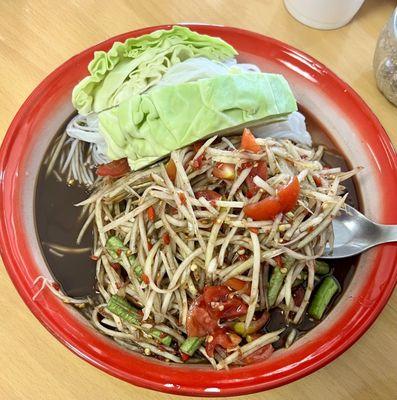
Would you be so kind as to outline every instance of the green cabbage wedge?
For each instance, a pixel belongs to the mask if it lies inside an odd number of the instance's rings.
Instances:
[[[87,67],[90,75],[84,78],[74,89],[72,95],[72,102],[79,114],[86,115],[92,112],[99,112],[119,104],[123,101],[143,92],[157,83],[171,66],[190,58],[197,57],[203,57],[216,61],[223,61],[231,59],[237,54],[234,48],[219,38],[198,34],[185,27],[175,26],[169,30],[159,30],[152,33],[135,38],[129,38],[123,43],[116,41],[108,52],[101,51],[95,52],[94,58]]]
[[[99,128],[107,143],[109,158],[114,160],[127,157],[132,170],[140,169],[167,155],[172,151],[214,134],[224,134],[237,131],[244,126],[252,126],[280,119],[297,110],[296,99],[283,75],[248,72],[247,73],[229,74],[171,86],[158,87],[144,94],[132,96],[115,107],[99,113]]]

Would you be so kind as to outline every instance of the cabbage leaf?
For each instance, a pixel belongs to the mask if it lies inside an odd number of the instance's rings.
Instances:
[[[133,96],[124,101],[117,107],[99,113],[99,128],[106,141],[108,157],[113,160],[127,157],[132,170],[141,169],[173,151],[213,134],[223,134],[231,131],[235,132],[243,126],[252,126],[282,118],[297,110],[296,101],[286,80],[282,75],[251,72],[221,75],[216,77],[168,86],[164,86],[140,95]]]
[[[81,115],[86,115],[92,112],[99,112],[119,104],[123,101],[143,92],[157,83],[168,69],[172,66],[187,59],[195,57],[203,57],[217,61],[224,61],[233,58],[237,53],[234,48],[219,38],[198,34],[185,27],[175,26],[169,30],[160,30],[135,38],[129,38],[123,43],[116,41],[108,52],[101,51],[95,52],[94,57],[88,67],[89,75],[76,85],[72,94],[72,103]]]

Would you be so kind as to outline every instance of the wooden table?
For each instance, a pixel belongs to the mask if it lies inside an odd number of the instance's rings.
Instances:
[[[58,1],[32,0],[2,0],[0,6],[0,131],[3,135],[20,105],[38,83],[63,61],[89,46],[119,33],[147,26],[176,22],[202,22],[235,26],[272,36],[305,51],[324,63],[355,88],[377,115],[395,143],[397,143],[397,110],[377,91],[373,76],[372,58],[378,34],[395,6],[394,0],[367,0],[352,23],[341,29],[333,31],[321,31],[308,28],[294,20],[285,10],[281,0],[170,0],[140,0],[130,1],[80,0]],[[101,399],[171,399],[177,396],[165,395],[132,386],[101,372],[75,356],[50,335],[28,310],[19,297],[2,265],[0,271],[0,399],[58,399],[78,400]],[[333,399],[397,399],[397,292],[393,296],[376,322],[356,344],[330,365],[299,381],[269,392],[245,397],[251,399],[286,400]]]

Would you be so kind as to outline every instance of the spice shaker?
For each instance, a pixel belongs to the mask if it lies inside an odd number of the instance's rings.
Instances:
[[[379,89],[390,102],[397,106],[397,7],[393,13],[390,19],[381,32],[377,44],[374,56],[373,64],[377,85]]]

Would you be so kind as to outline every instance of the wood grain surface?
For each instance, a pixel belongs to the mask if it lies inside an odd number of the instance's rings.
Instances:
[[[378,35],[397,3],[391,0],[367,0],[353,21],[342,29],[331,31],[313,30],[295,21],[286,11],[281,0],[168,0],[65,0],[61,1],[29,0],[1,0],[0,7],[0,139],[4,134],[14,115],[24,100],[39,82],[62,62],[85,48],[114,35],[127,31],[158,24],[182,22],[198,22],[228,25],[248,29],[280,39],[310,54],[328,66],[357,91],[374,111],[394,142],[397,143],[397,110],[377,90],[373,76],[372,59]],[[21,301],[1,263],[0,268],[0,399],[89,400],[127,399],[160,400],[173,399],[178,397],[138,388],[113,378],[84,362],[59,343],[33,316]],[[286,400],[397,399],[397,293],[396,291],[376,322],[356,344],[328,366],[299,381],[277,389],[244,397],[248,399]]]

